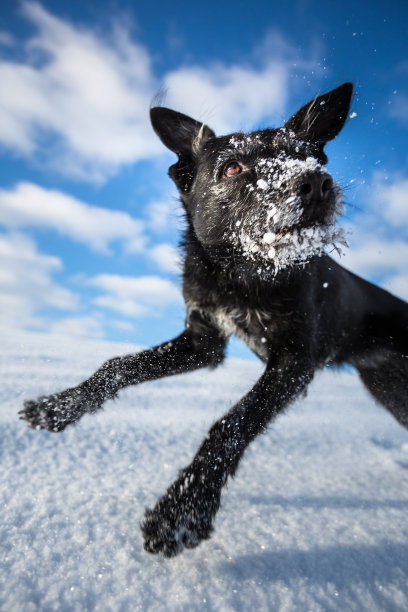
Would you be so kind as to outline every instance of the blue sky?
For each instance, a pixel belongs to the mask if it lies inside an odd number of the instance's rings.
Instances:
[[[330,170],[344,188],[347,207],[342,224],[350,231],[350,247],[341,261],[347,267],[408,300],[408,5],[405,0],[333,3],[316,1],[188,2],[63,1],[25,2],[3,0],[0,5],[0,313],[2,326],[130,342],[147,346],[170,338],[182,331],[184,319],[176,251],[182,221],[176,193],[166,172],[173,159],[154,135],[147,116],[151,102],[158,93],[165,92],[164,104],[205,121],[219,133],[281,125],[301,104],[349,79],[357,87],[349,119],[341,135],[327,146]],[[243,354],[236,343],[231,354]]]

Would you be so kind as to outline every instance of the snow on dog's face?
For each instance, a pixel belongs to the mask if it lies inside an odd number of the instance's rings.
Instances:
[[[323,150],[325,143],[334,138],[343,127],[349,107],[352,89],[350,83],[344,85],[310,102],[293,115],[283,128],[262,130],[248,134],[239,133],[217,138],[210,128],[174,111],[160,108],[152,109],[152,124],[164,143],[179,155],[178,162],[170,168],[169,173],[179,189],[188,217],[198,238],[205,247],[225,247],[232,253],[241,255],[276,271],[291,265],[307,262],[313,256],[322,254],[326,247],[345,243],[343,232],[335,227],[337,219],[342,210],[342,196],[340,187],[335,183],[323,165],[328,161]]]
[[[307,262],[312,256],[321,254],[326,246],[344,242],[343,231],[335,228],[336,221],[342,210],[341,190],[315,156],[317,152],[310,145],[296,138],[294,133],[283,127],[279,130],[265,130],[248,135],[238,134],[218,140],[218,148],[212,140],[205,145],[190,198],[190,208],[193,212],[193,222],[197,235],[204,244],[228,244],[247,258],[278,270],[294,264]]]

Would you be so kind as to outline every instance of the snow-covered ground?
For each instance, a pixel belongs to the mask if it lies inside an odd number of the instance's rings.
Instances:
[[[76,384],[109,357],[135,349],[128,346],[26,334],[5,333],[2,338],[0,408],[1,446],[0,499],[0,609],[5,612],[62,611],[204,610],[333,611],[408,611],[408,433],[370,399],[353,373],[325,372],[317,376],[306,399],[298,402],[253,444],[224,494],[213,537],[195,549],[169,560],[144,553],[139,526],[146,506],[152,506],[183,466],[187,465],[210,424],[248,389],[262,370],[257,362],[230,359],[215,372],[204,371],[146,384],[122,392],[119,399],[97,415],[84,417],[78,425],[58,434],[31,430],[16,417],[24,398],[31,398]]]

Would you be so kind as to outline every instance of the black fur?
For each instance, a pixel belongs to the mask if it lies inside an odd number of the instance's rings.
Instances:
[[[407,386],[408,374],[408,304],[342,268],[325,254],[323,249],[342,242],[342,235],[333,226],[341,207],[341,191],[325,170],[324,144],[338,135],[347,118],[353,87],[347,83],[303,106],[282,128],[261,130],[248,135],[236,134],[217,138],[211,129],[186,116],[163,107],[150,110],[153,127],[166,146],[178,155],[178,160],[168,171],[179,190],[187,221],[184,243],[183,289],[187,310],[185,331],[177,338],[144,352],[110,360],[79,387],[26,403],[21,415],[31,427],[60,431],[86,413],[98,410],[106,399],[114,397],[125,386],[222,363],[227,338],[234,333],[243,338],[267,366],[253,389],[211,428],[191,464],[185,468],[152,510],[147,510],[142,528],[146,551],[170,557],[210,536],[213,520],[219,507],[222,487],[235,472],[246,447],[275,417],[307,387],[317,369],[329,364],[348,363],[356,367],[365,385],[402,425],[408,426]]]

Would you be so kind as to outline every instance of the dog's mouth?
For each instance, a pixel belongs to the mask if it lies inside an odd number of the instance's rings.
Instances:
[[[341,246],[347,246],[344,230],[336,227],[337,220],[343,210],[342,191],[325,170],[313,160],[304,162],[296,160],[293,164],[294,170],[287,187],[280,182],[277,186],[276,180],[266,181],[267,177],[258,179],[255,186],[249,188],[256,203],[257,214],[245,216],[242,221],[236,224],[230,236],[235,247],[239,248],[247,259],[256,261],[267,267],[272,267],[276,272],[289,266],[307,263],[312,257],[320,255],[331,248],[341,252]],[[300,172],[305,164],[309,166],[308,173]]]
[[[314,225],[298,229],[292,229],[286,232],[276,233],[269,231],[264,233],[260,241],[244,231],[239,232],[237,236],[243,255],[247,258],[271,266],[277,271],[292,265],[307,263],[312,257],[321,255],[330,247],[338,252],[341,251],[341,246],[347,246],[344,230],[333,226]]]
[[[269,242],[271,239],[271,233],[266,233],[263,237],[263,241],[270,245],[264,249],[267,260],[272,261],[276,269],[287,267],[289,265],[304,263],[308,261],[314,256],[321,255],[326,249],[331,247],[339,251],[341,246],[347,246],[343,229],[330,226],[315,225],[302,228],[298,230],[294,228],[292,231],[282,235],[275,235],[273,242]]]

